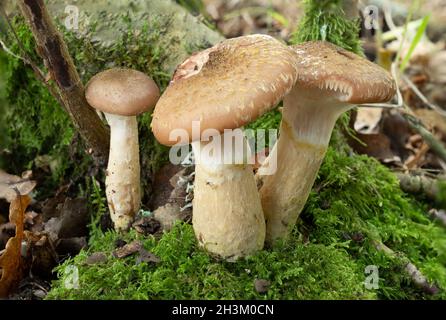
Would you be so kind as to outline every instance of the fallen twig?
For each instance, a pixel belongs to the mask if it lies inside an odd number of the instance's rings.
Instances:
[[[391,257],[399,257],[406,261],[405,264],[404,269],[407,274],[412,280],[415,285],[421,289],[426,293],[432,295],[436,295],[440,291],[438,287],[434,284],[430,284],[428,280],[414,264],[410,262],[408,258],[400,254],[395,252],[384,244],[378,241],[374,241],[374,244],[377,250],[381,251]]]

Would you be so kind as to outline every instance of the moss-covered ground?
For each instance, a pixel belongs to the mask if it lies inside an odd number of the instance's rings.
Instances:
[[[155,265],[135,264],[135,257],[119,259],[113,257],[114,243],[120,236],[112,231],[103,233],[93,224],[89,248],[73,259],[68,259],[57,269],[59,276],[48,298],[55,299],[255,299],[433,299],[445,299],[446,279],[446,231],[432,222],[425,216],[425,208],[399,191],[398,183],[390,172],[376,161],[367,157],[343,153],[330,148],[313,192],[300,221],[290,238],[272,250],[265,250],[252,257],[233,263],[216,261],[198,247],[190,225],[179,224],[157,242],[154,238],[145,238],[133,232],[123,237],[127,241],[138,239],[143,241],[146,249],[160,256],[161,262]],[[408,259],[417,265],[424,275],[442,290],[437,296],[430,296],[415,286],[403,269]],[[364,272],[369,265],[377,266],[379,273],[379,289],[367,290],[364,284],[368,275]],[[66,289],[63,282],[71,273],[66,271],[72,264],[79,268],[80,290]],[[85,261],[90,254],[98,251],[107,253],[108,259],[105,264],[86,266]],[[257,293],[254,288],[255,279],[264,279],[271,282],[270,290],[264,295]],[[397,253],[394,258],[375,249],[375,241],[381,241]],[[100,204],[99,212],[106,208],[97,193],[95,204]]]
[[[4,123],[0,148],[8,151],[2,153],[2,168],[17,173],[27,168],[35,170],[46,161],[51,171],[51,178],[38,188],[40,198],[51,196],[61,184],[70,181],[76,185],[76,192],[90,198],[92,218],[89,246],[76,257],[65,260],[57,269],[58,279],[54,281],[47,299],[320,299],[442,299],[446,297],[446,231],[426,217],[427,205],[409,197],[402,192],[393,174],[386,168],[373,159],[353,153],[338,140],[339,130],[322,166],[315,186],[304,211],[290,238],[277,246],[235,263],[217,261],[197,246],[191,225],[180,223],[159,239],[144,237],[133,231],[126,235],[119,235],[112,231],[102,231],[99,227],[99,218],[107,211],[102,184],[91,183],[91,160],[84,155],[82,144],[76,136],[67,117],[41,84],[36,81],[31,71],[15,58],[7,57],[1,73],[6,84]],[[81,39],[68,32],[65,37],[84,81],[97,72],[112,65],[132,67],[152,75],[161,88],[166,87],[169,77],[159,66],[169,49],[154,45],[162,34],[162,26],[153,25],[138,31],[132,30],[130,22],[116,32],[117,44],[105,50],[87,35]],[[323,5],[337,4],[338,0],[326,0],[308,13],[295,40],[300,41],[324,37],[354,51],[358,51],[357,40],[346,35],[347,42],[339,40],[348,28],[332,14],[330,19],[316,14]],[[154,140],[150,132],[150,114],[140,118],[140,131],[144,189],[148,195],[151,175],[163,162],[167,153]],[[119,260],[112,255],[117,239],[142,241],[146,249],[159,256],[161,262],[157,264],[137,264],[134,256]],[[432,297],[418,288],[404,271],[404,267],[409,260],[417,266],[429,280],[440,288],[440,293]],[[14,23],[19,35],[33,59],[38,61],[29,32],[19,20]],[[253,124],[252,128],[277,128],[281,114],[276,110]],[[364,283],[369,275],[364,270],[371,265],[378,267],[379,281],[377,289],[366,289]],[[73,265],[79,269],[79,289],[66,289],[65,282]],[[104,252],[108,258],[103,264],[86,265],[86,258],[94,252]],[[258,294],[253,286],[256,279],[268,280],[272,284],[266,294]],[[376,249],[375,242],[382,242],[397,254],[392,257]],[[323,25],[332,26],[335,22],[337,27],[316,31],[315,19],[324,19]],[[101,173],[95,173],[97,182],[103,180]],[[12,50],[19,52],[17,47],[11,43]]]

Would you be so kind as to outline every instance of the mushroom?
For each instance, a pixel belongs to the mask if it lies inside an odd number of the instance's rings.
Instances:
[[[104,113],[111,130],[110,151],[106,177],[106,194],[111,217],[116,230],[121,231],[127,230],[140,208],[141,197],[139,149],[137,115],[152,110],[158,99],[160,94],[158,87],[152,79],[143,73],[135,70],[120,68],[114,68],[102,72],[94,76],[87,85],[86,92],[86,98],[90,105]]]
[[[177,130],[184,132],[188,139],[179,143],[192,144],[196,160],[193,208],[193,227],[200,245],[210,252],[228,260],[235,260],[240,257],[249,255],[263,248],[265,235],[265,223],[252,166],[249,162],[250,150],[241,128],[274,107],[292,87],[296,79],[296,57],[294,51],[273,38],[265,35],[252,35],[226,40],[211,48],[194,55],[179,66],[170,85],[160,99],[154,111],[152,123],[152,131],[160,143],[170,146],[178,144]],[[239,147],[224,142],[232,140],[232,134],[240,144]],[[209,150],[211,146],[216,147],[213,153]]]
[[[380,67],[359,56],[327,42],[316,41],[301,44],[292,47],[297,54],[299,72],[297,81],[290,94],[285,97],[279,138],[271,153],[262,166],[269,166],[271,161],[277,158],[277,172],[273,175],[260,177],[261,182],[260,195],[266,219],[266,243],[271,246],[276,239],[285,238],[294,225],[307,200],[326,152],[335,123],[341,114],[352,108],[356,104],[383,102],[390,100],[395,94],[396,88],[394,81],[389,73]]]

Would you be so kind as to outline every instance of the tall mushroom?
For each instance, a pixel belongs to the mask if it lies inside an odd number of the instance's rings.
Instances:
[[[112,220],[117,231],[124,231],[128,229],[135,215],[139,211],[141,199],[139,146],[138,135],[137,115],[152,110],[160,95],[159,89],[153,80],[143,73],[135,70],[120,68],[114,68],[102,72],[94,76],[89,82],[86,89],[86,98],[90,105],[98,110],[104,112],[111,131],[110,150],[106,181],[106,194]]]
[[[253,35],[226,40],[209,49],[192,56],[178,68],[170,85],[160,99],[153,114],[152,129],[159,142],[171,146],[177,143],[176,129],[180,129],[186,133],[188,140],[182,143],[192,143],[196,159],[195,180],[193,206],[193,227],[200,245],[212,253],[229,260],[233,260],[250,254],[264,247],[265,222],[252,168],[249,162],[248,146],[245,139],[239,148],[223,143],[234,132],[226,131],[244,126],[274,107],[292,87],[296,79],[296,57],[294,51],[269,36]],[[221,148],[213,154],[206,152],[211,143],[216,143],[220,138]],[[226,162],[228,158],[240,160]],[[194,129],[194,124],[200,127]]]
[[[395,95],[396,89],[394,81],[389,73],[380,67],[359,56],[327,42],[316,41],[294,46],[293,48],[297,54],[299,72],[297,81],[290,94],[284,98],[283,117],[280,130],[280,136],[270,155],[263,165],[268,166],[270,161],[277,158],[277,170],[275,175],[261,177],[262,185],[260,189],[261,199],[267,225],[266,241],[270,246],[277,239],[286,237],[288,233],[295,223],[306,202],[325,154],[336,121],[342,113],[350,109],[356,104],[371,103],[388,101]]]

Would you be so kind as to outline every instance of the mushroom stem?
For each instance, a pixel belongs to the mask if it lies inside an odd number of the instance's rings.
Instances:
[[[139,211],[141,198],[140,181],[140,170],[139,153],[138,130],[137,120],[135,116],[124,116],[105,113],[106,118],[111,130],[110,151],[106,178],[105,182],[106,186],[106,194],[110,212],[111,218],[115,225],[115,229],[121,231],[127,230],[130,226],[136,213]]]
[[[231,261],[243,256],[249,255],[263,248],[265,236],[265,222],[260,200],[255,181],[252,166],[248,164],[249,154],[249,145],[243,137],[243,148],[232,148],[223,142],[226,133],[219,136],[222,144],[218,145],[222,151],[219,155],[209,153],[210,142],[193,142],[192,145],[196,160],[193,208],[193,225],[196,236],[201,246],[210,252]],[[228,164],[224,159],[237,160]]]
[[[323,99],[320,92],[316,94],[311,90],[295,87],[285,99],[279,139],[263,165],[267,167],[269,161],[277,161],[277,169],[275,174],[262,177],[262,185],[260,189],[260,194],[266,221],[266,243],[271,246],[275,240],[286,237],[293,227],[307,200],[326,152],[335,123],[339,116],[352,106],[338,102],[333,99]]]

